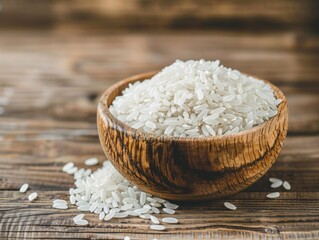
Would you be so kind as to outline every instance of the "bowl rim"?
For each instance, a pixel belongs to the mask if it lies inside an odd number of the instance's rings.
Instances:
[[[120,88],[121,88],[120,93],[131,83],[139,81],[149,80],[153,76],[160,71],[151,71],[148,72],[137,74],[126,78],[114,84],[104,91],[98,102],[97,113],[102,119],[105,123],[107,118],[112,122],[113,126],[109,126],[113,128],[116,127],[117,130],[134,137],[147,140],[153,140],[157,139],[163,141],[170,141],[187,142],[191,141],[202,142],[210,141],[227,139],[235,137],[254,133],[265,127],[272,120],[279,117],[281,112],[287,107],[287,100],[285,96],[281,90],[277,87],[268,81],[245,73],[241,73],[254,78],[263,82],[271,87],[274,92],[276,99],[280,98],[282,101],[277,107],[279,112],[274,116],[266,121],[258,125],[246,130],[241,131],[237,133],[233,133],[225,135],[212,136],[190,137],[178,137],[174,136],[160,135],[160,136],[137,129],[135,129],[120,120],[113,115],[109,110],[108,101],[112,93]],[[113,102],[115,98],[120,95],[116,95],[111,102]]]

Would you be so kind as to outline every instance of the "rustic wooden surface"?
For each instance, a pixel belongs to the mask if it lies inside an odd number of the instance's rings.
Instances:
[[[8,32],[0,33],[0,238],[22,239],[39,238],[89,238],[122,239],[127,235],[134,239],[227,239],[319,239],[319,99],[318,38],[310,35],[299,35],[291,32],[250,34],[210,32],[193,35],[188,33],[136,34],[72,34],[48,32]],[[142,72],[158,69],[171,63],[175,58],[188,59],[202,58],[211,59],[220,59],[224,64],[271,81],[281,88],[288,98],[289,110],[289,129],[284,148],[275,164],[263,178],[246,190],[226,199],[237,205],[238,211],[229,211],[222,206],[225,199],[199,203],[182,203],[177,215],[181,224],[169,226],[166,232],[156,232],[149,230],[149,222],[141,219],[116,219],[106,223],[98,221],[96,215],[86,214],[91,224],[85,227],[75,226],[71,218],[79,212],[73,207],[65,211],[51,208],[53,198],[67,198],[67,189],[73,185],[72,177],[61,171],[62,165],[71,160],[82,167],[86,158],[94,156],[104,160],[104,155],[99,143],[96,126],[96,108],[99,95],[112,84],[125,77]],[[269,176],[287,179],[292,185],[292,191],[283,191],[280,198],[273,200],[266,199],[265,195],[271,191],[268,180]],[[30,184],[31,191],[37,191],[40,197],[31,204],[27,199],[27,195],[18,192],[19,187],[26,182]]]
[[[140,31],[141,29],[158,30],[173,29],[177,30],[184,29],[215,29],[236,31],[251,30],[255,32],[265,31],[273,32],[291,29],[300,31],[316,31],[318,18],[318,0],[266,0],[247,0],[238,2],[238,0],[176,0],[172,1],[168,0],[151,1],[145,0],[96,0],[93,5],[91,1],[83,0],[33,0],[31,5],[24,0],[2,0],[0,4],[0,28],[7,28],[16,27],[21,28],[56,29],[66,29],[70,31],[101,29]]]

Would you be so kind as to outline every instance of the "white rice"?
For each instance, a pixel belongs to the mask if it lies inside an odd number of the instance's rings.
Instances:
[[[170,217],[165,217],[167,218],[163,218],[162,221],[162,222],[167,223],[172,223],[170,224],[177,223],[178,223],[178,219]]]
[[[159,219],[154,216],[150,215],[150,219],[154,224],[158,224],[161,222],[158,220]]]
[[[158,214],[160,213],[160,210],[156,207],[151,207],[151,211],[152,209],[153,213]]]
[[[79,210],[91,212],[97,214],[99,219],[103,221],[109,221],[115,218],[124,218],[132,216],[148,219],[154,224],[158,224],[160,223],[159,219],[151,214],[160,214],[161,210],[165,213],[174,214],[176,210],[179,206],[160,198],[154,197],[151,195],[142,191],[137,187],[131,184],[119,174],[109,161],[104,161],[102,167],[93,172],[87,174],[87,170],[79,169],[74,173],[75,183],[76,187],[69,190],[71,204],[76,205]],[[53,207],[63,209],[68,207],[64,200],[58,199],[53,201]],[[79,217],[75,218],[74,222],[79,225],[87,225],[85,221],[81,221],[84,215]],[[68,169],[66,167],[66,172],[77,167],[69,163]]]
[[[24,193],[28,190],[29,185],[26,183],[24,184],[20,187],[20,188],[19,192]]]
[[[269,178],[269,181],[273,183],[278,182],[282,182],[282,180],[277,178]]]
[[[75,222],[79,220],[84,219],[82,218],[86,215],[82,214],[79,214],[77,215],[73,218],[74,223]]]
[[[179,206],[178,205],[167,202],[163,203],[163,205],[167,208],[176,210],[174,209],[177,209]]]
[[[62,169],[65,173],[66,172],[74,167],[74,163],[72,162],[68,162],[70,163],[65,164]]]
[[[229,209],[232,210],[236,210],[237,208],[235,205],[229,202],[224,202],[224,206]]]
[[[35,192],[31,193],[28,197],[28,200],[31,202],[35,200],[38,196],[37,192]]]
[[[289,190],[291,190],[291,186],[289,182],[288,181],[284,181],[280,179],[276,178],[269,178],[269,180],[272,184],[271,185],[272,188],[277,188],[281,186],[285,187],[284,188],[284,189]]]
[[[104,221],[108,221],[112,219],[115,214],[115,212],[111,212],[109,213],[105,216]]]
[[[274,193],[267,194],[267,198],[277,198],[281,195],[280,194],[279,192],[272,192]]]
[[[68,209],[68,206],[64,204],[62,204],[56,203],[58,204],[53,204],[52,207],[58,209],[62,209],[60,210],[64,209]]]
[[[283,186],[286,190],[291,190],[291,186],[289,182],[288,181],[284,181]]]
[[[139,217],[143,219],[150,219],[150,216],[152,215],[148,214],[140,214]]]
[[[102,211],[99,213],[99,220],[103,220],[104,219],[106,214],[104,213],[106,212]]]
[[[131,84],[123,91],[121,96],[117,96],[110,107],[111,113],[117,118],[133,128],[138,129],[157,135],[166,135],[178,137],[198,137],[222,135],[237,133],[263,123],[277,114],[277,107],[282,101],[276,98],[271,87],[262,81],[225,67],[218,61],[191,60],[185,62],[178,60],[161,71],[150,79]]]
[[[73,174],[77,172],[78,170],[78,168],[77,167],[73,167],[68,169],[67,168],[66,173],[71,174]]]
[[[89,166],[93,166],[97,164],[99,163],[97,162],[99,162],[97,158],[92,158],[85,160],[85,165]]]
[[[88,225],[88,221],[84,219],[81,219],[73,222],[77,225],[83,226]]]
[[[69,199],[71,204],[75,204],[76,202],[75,196],[74,195],[70,195],[70,199]]]
[[[53,200],[53,204],[56,204],[67,205],[67,202],[65,200],[59,199],[55,199],[57,200]]]
[[[173,210],[168,208],[164,208],[162,209],[164,213],[171,214],[175,214],[175,210]]]
[[[129,215],[128,214],[127,212],[118,212],[120,213],[115,213],[114,216],[114,218],[125,218]]]
[[[145,204],[146,198],[146,193],[142,192],[140,196],[140,204],[143,205]]]
[[[282,186],[283,182],[283,181],[280,180],[280,181],[273,182],[271,185],[271,188],[277,188],[281,186]]]
[[[165,226],[161,225],[152,225],[151,224],[150,229],[154,230],[158,230],[161,231],[166,229]]]

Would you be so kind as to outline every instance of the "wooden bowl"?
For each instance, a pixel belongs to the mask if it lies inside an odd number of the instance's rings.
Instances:
[[[108,108],[116,96],[120,95],[123,90],[131,83],[151,78],[156,72],[150,72],[137,75],[123,80],[112,86],[103,94],[98,105],[97,117],[98,131],[101,144],[107,158],[111,160],[114,166],[124,177],[144,191],[163,198],[173,200],[205,200],[227,196],[243,190],[259,179],[273,164],[282,149],[288,126],[288,109],[286,97],[278,88],[266,81],[264,82],[271,86],[275,93],[276,97],[283,100],[279,107],[277,115],[260,125],[236,134],[221,136],[197,138],[183,137],[157,136],[130,127],[114,117],[110,112]]]

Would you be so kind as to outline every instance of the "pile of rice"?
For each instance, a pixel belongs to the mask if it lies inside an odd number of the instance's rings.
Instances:
[[[145,219],[149,219],[151,223],[150,228],[154,230],[165,230],[163,223],[172,224],[178,223],[178,219],[171,217],[158,218],[160,215],[167,214],[172,215],[179,206],[161,198],[153,196],[140,190],[138,187],[131,184],[114,168],[110,161],[104,161],[102,167],[93,172],[89,169],[78,169],[73,162],[68,163],[63,167],[63,171],[74,176],[76,188],[69,188],[70,198],[70,203],[76,205],[79,210],[86,212],[91,212],[99,215],[99,220],[104,221],[109,221],[114,218],[126,218],[132,216],[139,217]],[[68,209],[67,202],[61,199],[53,200],[53,208],[62,209]],[[85,214],[79,214],[73,218],[76,225],[86,225],[90,223],[84,218]],[[86,165],[92,166],[98,163],[96,157],[85,161]]]
[[[133,128],[138,129],[157,135],[166,135],[178,137],[201,137],[231,134],[249,129],[266,121],[277,114],[277,107],[282,100],[275,97],[272,89],[262,81],[221,65],[219,60],[213,61],[207,61],[201,60],[197,61],[191,60],[185,62],[178,60],[161,71],[150,79],[131,84],[123,91],[121,96],[116,97],[110,107],[111,113],[120,120]]]

